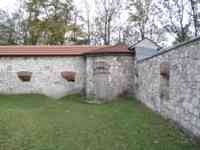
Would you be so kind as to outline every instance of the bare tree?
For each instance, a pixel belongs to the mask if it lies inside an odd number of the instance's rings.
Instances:
[[[105,45],[109,45],[111,42],[111,34],[112,22],[116,16],[120,13],[120,9],[122,8],[121,0],[96,0],[97,12],[97,18],[103,22],[104,26],[104,38],[103,36],[104,43]]]
[[[200,31],[200,23],[199,25],[200,15],[199,16],[200,11],[199,13],[200,9],[199,11],[200,8],[198,8],[198,4],[200,4],[200,1],[198,0],[189,0],[190,6],[191,6],[191,10],[190,15],[192,16],[194,28],[194,33],[195,37],[197,37]]]
[[[88,40],[87,38],[88,44],[91,44],[91,10],[90,6],[88,2],[88,0],[84,0],[85,8],[86,19],[84,19],[86,23],[87,29],[87,34],[88,38],[87,36]]]
[[[142,40],[143,38],[144,40],[146,31],[147,24],[150,18],[150,14],[151,8],[152,0],[130,0],[129,6],[128,6],[130,18],[129,16],[130,23],[131,22],[133,23],[135,28],[137,28],[140,34]]]
[[[165,32],[163,32],[162,28],[159,24],[159,15],[161,11],[160,8],[160,2],[159,4],[158,0],[129,0],[128,7],[129,16],[128,20],[129,24],[128,27],[129,29],[124,32],[127,36],[128,35],[129,40],[127,41],[130,41],[130,34],[131,32],[132,39],[134,42],[140,40],[144,40],[142,39],[148,38],[159,43],[164,41],[165,39]]]
[[[163,3],[162,3],[164,7],[163,10],[164,10],[162,15],[165,16],[163,22],[162,20],[162,25],[163,23],[165,29],[170,33],[171,33],[175,34],[176,38],[175,44],[178,43],[188,40],[190,37],[190,31],[191,21],[189,15],[188,17],[187,8],[188,4],[186,0],[163,0]]]

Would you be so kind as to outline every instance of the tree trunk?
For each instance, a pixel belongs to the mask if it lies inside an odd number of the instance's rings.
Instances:
[[[107,45],[109,45],[111,40],[111,19],[109,19],[108,22],[108,38]]]
[[[198,22],[197,18],[198,20],[197,15],[195,8],[195,1],[194,0],[190,0],[190,1],[192,12],[193,21],[194,25],[195,33],[195,37],[199,36],[198,35],[198,27],[197,20]]]
[[[88,16],[88,43],[90,46],[91,42],[91,38],[90,25],[90,18]]]
[[[145,38],[145,34],[142,28],[140,28],[141,40],[144,40]]]
[[[104,44],[107,45],[107,22],[108,24],[107,19],[107,14],[106,17],[104,29]]]

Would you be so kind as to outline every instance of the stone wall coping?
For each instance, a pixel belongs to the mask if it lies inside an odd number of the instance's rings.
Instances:
[[[165,49],[158,53],[152,56],[145,58],[141,60],[138,60],[137,63],[142,63],[149,60],[162,55],[171,51],[176,50],[178,50],[176,49],[192,43],[198,41],[200,41],[200,37],[196,37],[198,38],[194,38],[190,40],[176,45]]]

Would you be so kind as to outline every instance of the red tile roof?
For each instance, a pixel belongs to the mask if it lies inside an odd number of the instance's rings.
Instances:
[[[109,53],[130,53],[129,49],[128,51],[128,46],[124,45],[118,45],[114,46],[0,46],[0,56],[78,56],[86,54],[90,54]]]
[[[86,54],[95,54],[110,53],[132,53],[128,50],[128,46],[124,44],[120,44],[113,46],[109,46],[96,49],[85,53]]]

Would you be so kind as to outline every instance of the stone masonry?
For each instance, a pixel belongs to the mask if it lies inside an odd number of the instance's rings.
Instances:
[[[80,93],[88,97],[92,97],[99,100],[109,100],[114,98],[117,96],[133,93],[134,81],[133,67],[134,57],[130,54],[122,54],[107,54],[104,56],[99,54],[91,56],[92,55],[70,56],[53,56],[49,57],[39,56],[17,57],[0,57],[0,94],[42,94],[58,99],[64,96],[75,93]],[[67,72],[72,72],[72,74],[75,74],[75,81],[67,81],[65,77],[63,77],[63,73]],[[31,76],[29,81],[23,82],[19,75],[20,73],[24,74],[24,73],[28,72]],[[107,72],[102,72],[101,73],[102,69],[107,69]],[[102,64],[103,66],[97,66],[98,63]],[[106,67],[103,65],[107,65],[107,68],[103,68]]]
[[[86,78],[87,76],[86,83],[86,92],[88,97],[95,97],[99,99],[105,100],[112,100],[113,97],[128,95],[133,95],[134,89],[134,73],[135,68],[134,61],[134,57],[131,55],[118,55],[114,54],[116,55],[102,55],[98,56],[98,55],[87,56],[86,67]],[[103,72],[100,71],[102,70]]]
[[[191,41],[185,43],[164,51],[152,57],[141,60],[137,62],[137,66],[136,87],[137,98],[144,103],[153,110],[160,113],[164,116],[173,120],[179,124],[186,131],[196,136],[200,136],[200,37]]]
[[[42,94],[55,98],[59,98],[66,95],[66,94],[77,93],[83,92],[85,79],[85,62],[84,58],[80,57],[0,57],[0,94],[27,94],[31,93]],[[64,79],[60,73],[64,71],[71,71],[76,72],[76,77],[75,82],[69,82]],[[30,82],[22,82],[18,77],[17,73],[21,71],[28,71],[32,73]]]

